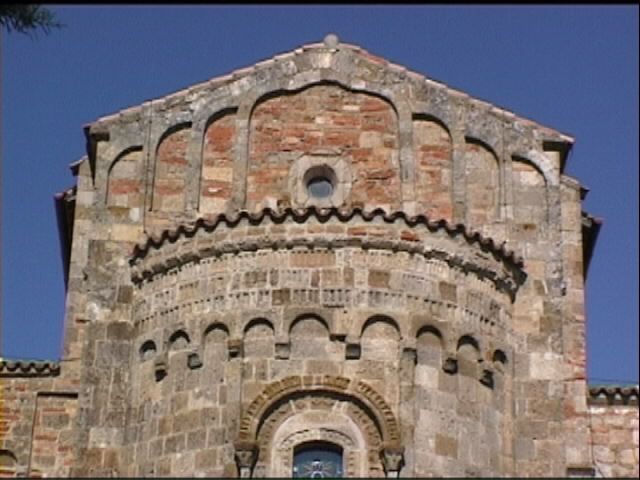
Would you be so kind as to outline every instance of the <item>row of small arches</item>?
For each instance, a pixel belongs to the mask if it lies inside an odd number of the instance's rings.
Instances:
[[[199,161],[189,157],[189,145],[193,123],[188,121],[171,126],[159,137],[155,148],[153,178],[150,197],[145,200],[144,167],[144,154],[142,145],[131,146],[121,152],[110,165],[107,173],[106,200],[107,206],[128,207],[146,207],[151,210],[180,212],[188,208],[188,203],[196,200],[198,211],[205,214],[220,213],[231,196],[233,170],[237,106],[223,109],[211,116],[203,126],[202,150],[198,150]],[[443,121],[431,115],[413,114],[414,146],[417,200],[427,203],[427,215],[452,220],[453,185],[450,181],[434,180],[433,169],[437,168],[445,179],[452,178],[453,147],[449,130]],[[494,147],[472,136],[465,136],[464,155],[469,158],[465,165],[468,212],[465,222],[476,225],[501,218],[502,186],[500,180],[501,163]],[[541,223],[547,221],[546,187],[549,182],[550,168],[538,158],[534,161],[515,154],[511,156],[513,181],[520,193],[514,196],[514,218],[532,223]],[[282,186],[269,183],[255,201],[262,201],[282,191]],[[265,159],[261,158],[250,158],[249,178]],[[188,200],[187,195],[190,185],[197,190],[197,199]],[[399,179],[400,171],[388,158],[388,167],[395,170],[395,176]],[[278,121],[285,127],[291,119],[279,117]],[[298,93],[302,94],[317,85],[304,86]],[[399,185],[395,184],[394,197],[399,195]],[[352,200],[361,201],[362,191]],[[198,176],[195,185],[191,185],[193,176]],[[342,86],[335,84],[335,88],[345,90]],[[325,112],[323,106],[317,114]],[[251,209],[256,205],[244,205]],[[435,202],[437,208],[429,207]],[[393,103],[388,103],[391,112]],[[285,109],[285,113],[296,109]],[[281,151],[274,146],[271,150]],[[251,167],[251,161],[258,163]],[[272,98],[267,94],[266,101]]]
[[[349,320],[348,331],[343,332],[332,312],[307,311],[301,314],[289,316],[277,327],[274,322],[265,317],[254,317],[240,325],[235,325],[232,330],[224,320],[215,320],[207,324],[200,336],[200,344],[206,344],[208,335],[217,330],[221,330],[229,337],[238,338],[250,336],[253,330],[259,327],[269,329],[278,339],[293,335],[319,336],[325,334],[331,338],[350,337],[359,338],[366,334],[373,326],[377,329],[384,328],[388,337],[400,340],[406,340],[418,337],[423,334],[430,333],[440,339],[443,348],[451,350],[456,348],[456,339],[465,335],[474,339],[472,342],[480,352],[482,345],[472,333],[459,333],[454,331],[449,334],[450,326],[444,322],[437,320],[433,322],[425,321],[418,317],[411,318],[408,322],[403,322],[403,328],[393,317],[383,314],[376,314],[365,317],[357,317]],[[191,344],[196,333],[191,329],[177,327],[164,343],[169,351],[181,348],[184,343]],[[157,337],[151,339],[155,350]]]
[[[176,329],[168,338],[161,353],[188,351],[202,356],[209,345],[217,345],[217,350],[227,352],[220,355],[219,361],[239,356],[250,358],[278,355],[282,358],[289,358],[285,352],[290,352],[295,358],[298,352],[311,356],[322,349],[317,347],[337,341],[346,343],[346,359],[394,360],[387,355],[393,351],[398,359],[401,347],[415,350],[417,364],[456,362],[460,361],[476,365],[484,364],[493,370],[504,371],[507,361],[507,355],[503,349],[482,348],[474,334],[465,334],[449,339],[435,325],[424,325],[417,329],[414,342],[403,341],[398,325],[391,317],[380,315],[372,316],[364,323],[358,338],[331,334],[327,324],[321,316],[308,314],[297,317],[291,324],[288,338],[281,341],[276,341],[274,324],[266,318],[254,318],[245,325],[242,339],[232,340],[229,329],[223,322],[210,323],[203,331],[200,342],[195,344],[185,329]],[[159,349],[154,339],[147,339],[139,346],[140,361],[146,361],[156,357]]]

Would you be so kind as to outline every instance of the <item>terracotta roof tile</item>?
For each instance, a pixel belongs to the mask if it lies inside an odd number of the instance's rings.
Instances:
[[[638,406],[639,392],[639,386],[637,385],[628,386],[608,385],[604,385],[602,386],[593,386],[589,388],[588,395],[588,403],[591,405],[625,405]]]
[[[57,376],[60,372],[60,366],[59,362],[44,360],[20,360],[0,359],[0,376],[5,377],[40,377]]]

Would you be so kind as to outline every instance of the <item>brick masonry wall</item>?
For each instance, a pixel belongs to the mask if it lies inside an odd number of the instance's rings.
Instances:
[[[498,161],[493,152],[484,144],[475,140],[468,140],[465,144],[465,170],[467,215],[465,224],[486,232],[486,228],[499,217],[499,206],[501,187],[499,176]]]
[[[596,469],[596,475],[608,478],[630,477],[637,478],[639,474],[639,411],[637,405],[633,406],[616,405],[610,406],[590,405],[589,409],[592,446],[593,457]]]
[[[305,154],[328,153],[346,158],[352,171],[352,185],[351,196],[346,199],[345,206],[361,206],[372,204],[391,210],[398,210],[400,206],[400,183],[397,153],[398,143],[397,116],[390,104],[384,100],[369,94],[351,92],[339,86],[319,85],[307,88],[299,92],[271,97],[257,104],[250,119],[249,158],[249,167],[247,179],[247,206],[249,210],[258,210],[270,205],[291,206],[290,193],[287,183],[291,165],[295,159]]]
[[[416,164],[416,196],[420,206],[418,210],[433,219],[444,219],[448,221],[453,221],[453,205],[452,192],[453,174],[452,170],[453,160],[453,149],[450,134],[441,124],[424,117],[416,117],[413,122],[414,148],[414,156]]]
[[[23,377],[13,378],[2,375],[0,379],[0,453],[5,458],[0,469],[0,476],[69,476],[74,460],[74,449],[77,437],[74,427],[78,409],[78,396],[75,389],[69,390],[61,380],[53,378],[35,378]],[[13,456],[14,461],[5,461]]]
[[[233,174],[233,148],[236,131],[236,110],[230,109],[222,112],[213,118],[205,131],[203,152],[199,210],[204,215],[222,213],[226,210],[227,202],[231,195],[231,190]]]
[[[124,209],[132,209],[135,213],[133,220],[141,218],[144,205],[143,158],[143,152],[140,150],[133,150],[125,153],[115,161],[111,168],[107,190],[107,205],[114,210],[117,208]]]
[[[168,131],[158,147],[156,155],[156,168],[154,174],[152,209],[167,212],[179,212],[186,209],[186,185],[188,173],[187,145],[190,138],[190,128],[186,125],[179,125]]]

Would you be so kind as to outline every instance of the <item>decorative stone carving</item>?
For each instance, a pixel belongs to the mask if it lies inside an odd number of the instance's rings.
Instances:
[[[235,456],[241,478],[251,478],[252,474],[252,471],[258,456],[258,446],[253,442],[245,442],[241,441],[235,443]]]
[[[484,369],[481,374],[480,383],[490,388],[494,388],[494,375],[492,371],[485,369]]]
[[[355,360],[360,359],[361,355],[361,345],[358,343],[347,343],[345,349],[345,358],[348,360]]]
[[[165,378],[168,373],[168,362],[167,358],[166,353],[155,360],[154,365],[154,372],[156,381],[159,382]]]
[[[238,440],[256,442],[260,423],[266,420],[265,416],[277,403],[282,401],[290,395],[300,396],[308,392],[325,391],[338,398],[347,400],[349,409],[354,403],[365,406],[371,410],[363,415],[371,415],[380,431],[379,433],[383,441],[390,445],[401,445],[401,438],[399,425],[390,407],[381,395],[369,385],[361,381],[354,381],[345,377],[330,375],[319,377],[315,376],[310,379],[293,376],[269,384],[248,406],[241,420]]]
[[[388,478],[398,478],[400,470],[402,467],[404,460],[404,449],[401,447],[393,447],[387,446],[382,448],[381,455],[382,459],[385,470]]]
[[[278,211],[267,209],[255,214],[240,212],[235,219],[222,216],[213,223],[204,220],[198,221],[190,234],[184,237],[185,229],[180,227],[174,232],[166,232],[159,241],[148,240],[144,245],[135,247],[134,255],[130,258],[132,281],[139,286],[145,278],[152,279],[183,265],[226,254],[238,254],[263,250],[279,250],[297,247],[329,247],[329,240],[324,236],[301,234],[292,226],[285,226],[279,235],[252,236],[250,241],[227,237],[235,229],[240,234],[244,230],[235,228],[240,219],[250,220],[252,225],[260,228],[259,224],[267,226],[273,222],[280,223],[290,216],[302,223],[313,217],[336,226],[340,233],[331,236],[330,243],[333,248],[342,248],[346,246],[406,253],[420,256],[426,260],[437,260],[449,268],[465,275],[472,274],[478,279],[490,281],[496,289],[505,293],[512,299],[526,278],[521,259],[489,239],[467,231],[462,226],[454,227],[444,222],[433,223],[421,216],[408,218],[403,212],[387,213],[379,208],[369,213],[356,209],[342,211],[336,208],[312,208],[294,209],[288,208]],[[445,251],[433,245],[431,239],[434,231],[441,230],[452,236],[457,233],[462,233],[467,241],[466,245],[451,239],[449,248]],[[177,253],[164,242],[168,237],[175,237],[177,243],[183,246],[182,252],[191,252],[190,255],[179,254],[178,262],[174,262]],[[396,226],[383,226],[402,218],[412,230],[410,241]],[[478,248],[494,252],[491,259],[481,254]],[[381,219],[385,222],[374,227],[372,221]],[[214,242],[218,232],[225,240]],[[385,236],[380,235],[382,229],[389,231]],[[444,239],[436,237],[434,241],[438,244]],[[327,299],[333,301],[336,306],[340,303],[335,299]],[[159,247],[157,251],[151,249],[152,245]],[[366,235],[370,229],[374,235]]]
[[[196,369],[201,368],[203,364],[197,352],[193,352],[188,355],[187,360],[187,364],[190,369]]]
[[[288,343],[276,343],[275,348],[275,355],[277,359],[289,359],[290,355],[290,349],[291,351],[290,344]]]
[[[228,348],[229,356],[230,359],[237,358],[243,358],[243,339],[229,339],[227,344]]]
[[[458,366],[456,358],[451,357],[447,357],[449,358],[446,358],[443,364],[443,371],[448,374],[452,375],[458,372]]]

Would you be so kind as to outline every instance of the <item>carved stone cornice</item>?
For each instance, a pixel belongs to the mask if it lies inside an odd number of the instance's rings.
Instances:
[[[408,253],[444,262],[451,268],[468,273],[475,273],[478,277],[492,281],[498,290],[506,291],[512,298],[526,277],[522,259],[500,245],[476,232],[471,232],[460,224],[454,226],[443,220],[433,222],[423,215],[409,216],[402,212],[387,213],[382,209],[366,212],[358,208],[348,210],[332,209],[317,209],[312,207],[305,209],[285,209],[277,212],[267,208],[255,214],[242,211],[235,216],[219,215],[213,220],[200,219],[190,226],[183,225],[172,231],[165,230],[159,238],[149,237],[144,244],[135,246],[130,262],[133,282],[138,283],[186,264],[209,257],[261,250],[279,250],[299,247],[332,249],[345,248],[377,249]],[[350,228],[341,233],[326,235],[263,234],[255,235],[250,232],[240,238],[230,235],[214,239],[213,235],[230,231],[242,224],[246,228],[268,225],[305,224],[310,218],[321,223],[347,224]],[[384,234],[372,234],[356,229],[361,225],[388,229]],[[434,233],[439,234],[432,245],[426,236]],[[451,245],[443,244],[443,238],[452,240]],[[212,237],[208,240],[202,233],[211,233]],[[461,250],[461,244],[472,248]]]
[[[173,230],[166,230],[158,237],[148,237],[146,242],[135,246],[130,261],[132,265],[139,259],[145,257],[151,247],[158,249],[167,241],[174,242],[181,236],[191,237],[200,229],[211,232],[220,224],[224,223],[229,227],[235,227],[241,220],[246,219],[253,225],[259,225],[266,217],[278,224],[290,220],[299,223],[303,223],[312,216],[321,221],[326,221],[333,216],[343,222],[346,222],[357,216],[368,222],[379,219],[387,223],[393,223],[397,220],[402,220],[407,226],[412,228],[418,225],[424,225],[432,232],[440,230],[444,231],[451,237],[462,235],[469,244],[476,244],[486,251],[493,253],[496,257],[513,266],[522,268],[523,264],[523,259],[512,251],[505,248],[503,244],[498,244],[491,238],[485,237],[478,232],[472,231],[462,224],[453,225],[445,220],[431,220],[425,215],[409,216],[401,211],[389,213],[382,209],[375,209],[368,212],[360,208],[345,209],[333,208],[320,209],[313,207],[301,209],[286,208],[278,211],[266,208],[259,212],[253,213],[243,210],[234,215],[220,214],[212,220],[200,218],[192,225],[181,225]]]

